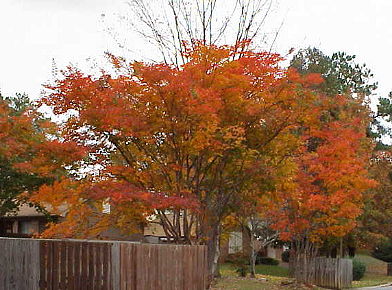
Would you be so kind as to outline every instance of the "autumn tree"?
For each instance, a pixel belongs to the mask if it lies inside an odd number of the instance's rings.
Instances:
[[[357,106],[361,106],[361,102],[356,101],[350,97],[344,96],[337,96],[334,103],[327,99],[326,106],[318,125],[302,133],[307,143],[299,153],[296,161],[298,168],[293,172],[294,176],[293,183],[286,189],[282,188],[280,207],[271,213],[276,215],[275,227],[281,234],[281,238],[292,241],[292,246],[296,253],[297,261],[303,263],[304,271],[297,273],[304,282],[308,280],[307,264],[311,258],[317,255],[319,247],[323,245],[324,241],[332,237],[342,238],[353,230],[356,225],[356,220],[361,213],[364,193],[377,184],[369,177],[368,167],[372,146],[371,140],[365,136],[369,118],[358,114]],[[328,117],[330,110],[340,113],[337,117]]]
[[[64,76],[49,87],[50,93],[41,101],[52,108],[56,115],[71,113],[63,125],[62,140],[75,142],[88,151],[89,158],[83,160],[84,165],[99,171],[98,175],[86,177],[80,187],[58,184],[64,193],[68,191],[73,194],[62,195],[57,204],[66,203],[68,196],[74,200],[66,205],[80,209],[80,203],[109,199],[114,208],[127,207],[135,210],[118,215],[126,221],[135,216],[144,217],[153,214],[157,215],[168,238],[178,243],[205,243],[208,248],[209,271],[212,275],[216,270],[217,252],[221,221],[235,210],[242,194],[248,190],[254,190],[266,180],[266,173],[273,170],[275,164],[283,164],[300,141],[294,129],[300,125],[312,122],[316,111],[313,106],[315,95],[308,87],[321,80],[317,75],[302,77],[294,72],[280,67],[281,56],[264,52],[243,51],[239,57],[235,47],[204,46],[201,42],[197,47],[188,49],[186,53],[189,62],[180,67],[163,64],[127,63],[120,58],[108,55],[117,70],[117,75],[110,75],[104,72],[98,76],[87,75],[75,68],[70,67],[64,72]],[[35,200],[50,202],[60,195],[48,188],[38,193]],[[84,214],[80,211],[78,215],[68,217],[74,220]],[[57,229],[58,234],[65,230],[60,225]],[[264,193],[259,188],[259,196]]]
[[[377,145],[375,149],[386,147],[381,138],[387,132],[387,128],[380,118],[385,115],[387,104],[380,99],[380,105],[377,113],[373,112],[366,107],[370,102],[370,98],[374,93],[377,87],[377,83],[373,79],[373,74],[366,64],[359,64],[356,59],[356,55],[350,55],[343,52],[336,52],[331,55],[327,55],[317,48],[309,48],[300,50],[291,61],[291,66],[297,69],[301,74],[314,73],[320,73],[325,81],[314,88],[324,94],[332,103],[339,95],[346,95],[348,99],[357,104],[355,113],[358,117],[368,121],[368,126],[364,128],[368,137],[373,139]],[[346,109],[339,107],[334,107],[328,110],[329,119],[339,120],[341,111]],[[331,236],[331,238],[326,239],[324,249],[329,248],[333,250],[333,244],[339,248],[339,240]],[[366,206],[365,211],[369,209],[369,203],[371,203],[371,193],[374,189],[365,193],[364,198]],[[346,244],[353,240],[351,236],[357,233],[352,233],[347,238]]]
[[[392,199],[391,195],[392,183],[392,165],[391,152],[388,150],[380,150],[373,153],[370,170],[371,176],[378,181],[378,186],[370,191],[365,202],[364,212],[359,219],[359,223],[356,234],[359,241],[363,247],[374,247],[377,241],[380,241],[384,239],[392,238],[392,228],[391,224],[392,212]]]
[[[41,138],[39,129],[40,118],[31,118],[27,116],[28,111],[31,107],[31,103],[27,96],[22,94],[16,94],[16,96],[5,98],[0,96],[1,139],[0,170],[0,216],[13,213],[17,210],[21,203],[26,202],[26,199],[20,197],[20,193],[34,191],[41,185],[50,181],[49,179],[30,172],[25,172],[18,169],[17,165],[24,161],[30,159],[29,154],[25,154],[30,142],[35,142],[32,140]]]
[[[392,207],[390,203],[389,189],[392,184],[389,177],[390,169],[390,146],[387,141],[391,134],[391,114],[392,116],[391,94],[386,97],[377,97],[378,103],[375,112],[369,112],[369,125],[367,129],[367,135],[373,139],[376,144],[373,150],[369,168],[371,177],[377,181],[378,186],[366,192],[364,196],[364,206],[362,215],[358,219],[358,226],[347,238],[346,244],[351,243],[352,246],[359,245],[363,247],[372,247],[377,240],[390,236],[390,214]],[[321,73],[326,82],[319,87],[319,89],[332,97],[337,94],[346,93],[365,96],[365,101],[370,95],[374,95],[377,83],[373,81],[373,75],[369,68],[364,64],[357,64],[355,55],[348,55],[342,52],[335,53],[331,56],[327,56],[320,50],[312,48],[302,50],[293,58],[291,65],[304,73],[315,72]],[[332,241],[328,241],[329,246],[333,249],[333,245]],[[335,238],[335,248],[337,243]]]

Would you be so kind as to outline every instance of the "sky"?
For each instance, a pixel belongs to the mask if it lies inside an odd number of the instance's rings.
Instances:
[[[118,15],[129,9],[124,0],[0,0],[0,92],[7,96],[17,92],[26,93],[33,99],[39,98],[43,85],[52,78],[53,58],[56,65],[60,69],[71,63],[83,67],[102,62],[104,51],[111,51],[119,54],[128,52],[121,50],[107,31],[108,27],[118,19]],[[296,49],[311,46],[316,46],[328,54],[341,50],[356,55],[359,62],[364,63],[372,70],[379,85],[378,95],[385,96],[392,88],[392,83],[389,78],[392,65],[391,53],[392,47],[392,18],[390,14],[392,10],[392,0],[277,0],[270,17],[266,30],[274,31],[283,23],[274,46],[275,50],[284,54],[292,47]],[[126,35],[128,30],[120,25],[117,31],[120,35]],[[132,38],[129,45],[137,45],[138,38]],[[149,50],[143,47],[142,52],[148,54]],[[223,2],[228,0],[217,0]]]

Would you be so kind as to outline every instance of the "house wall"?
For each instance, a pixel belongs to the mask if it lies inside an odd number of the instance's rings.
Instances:
[[[21,217],[15,216],[17,217],[6,217],[0,218],[0,236],[7,237],[30,237],[37,233],[40,233],[45,228],[46,222],[46,218],[37,216],[33,217]]]
[[[281,260],[281,257],[283,252],[283,248],[281,247],[276,247],[268,246],[266,249],[266,256],[272,258],[279,260]]]
[[[250,256],[251,251],[250,236],[248,231],[244,229],[240,232],[236,232],[230,233],[228,239],[222,239],[220,242],[220,254],[219,263],[224,263],[227,259],[229,254],[237,253],[241,253],[246,257]],[[281,256],[284,250],[283,247],[277,247],[269,246],[262,249],[260,241],[254,240],[254,247],[256,252],[261,252],[262,256],[270,257],[281,261]],[[237,239],[237,238],[240,233],[242,241],[242,246],[238,247],[236,251],[233,251],[235,248],[230,246],[237,244],[238,241],[234,242],[233,243],[232,239]]]
[[[236,231],[234,231],[230,233],[228,239],[221,239],[220,244],[220,254],[219,263],[224,263],[227,259],[229,254],[241,253],[246,256],[250,255],[251,250],[250,243],[250,237],[247,231],[243,229],[239,229]],[[257,250],[257,246],[256,244],[256,248]]]

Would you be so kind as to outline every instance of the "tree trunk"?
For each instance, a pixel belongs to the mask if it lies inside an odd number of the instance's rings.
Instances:
[[[220,227],[219,224],[215,224],[217,225],[210,226],[205,236],[206,240],[207,250],[207,260],[209,279],[209,283],[210,281],[211,283],[214,278],[219,276],[218,260],[220,255],[219,242],[220,231]]]
[[[254,237],[252,231],[250,231],[250,248],[251,246],[250,261],[251,268],[250,275],[253,278],[257,277],[256,276],[255,268],[256,260],[256,252],[254,242]]]

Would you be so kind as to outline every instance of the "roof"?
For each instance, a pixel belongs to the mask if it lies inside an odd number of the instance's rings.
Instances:
[[[7,214],[6,217],[34,217],[45,216],[44,214],[40,212],[34,207],[28,205],[28,204],[24,204],[20,206],[17,212]],[[62,215],[64,215],[66,210],[66,206],[64,206],[60,208],[62,212]],[[45,208],[50,212],[52,207],[48,206]]]

